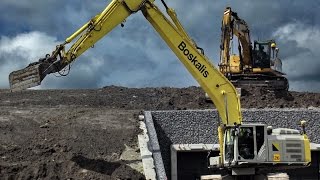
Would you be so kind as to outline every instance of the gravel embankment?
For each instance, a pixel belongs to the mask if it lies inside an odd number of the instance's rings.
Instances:
[[[162,157],[167,176],[169,175],[170,165],[170,144],[196,144],[200,143],[211,144],[217,144],[218,142],[217,136],[218,114],[216,110],[198,110],[196,111],[155,111],[151,112],[157,134],[157,137],[160,145]],[[306,120],[307,122],[307,133],[311,142],[320,144],[319,132],[320,126],[319,120],[320,116],[320,108],[305,109],[301,108],[293,109],[283,109],[276,108],[272,109],[243,109],[243,121],[256,121],[263,122],[276,128],[280,127],[298,129],[298,125],[301,119]]]

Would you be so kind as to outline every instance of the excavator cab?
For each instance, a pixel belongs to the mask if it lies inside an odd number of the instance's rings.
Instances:
[[[310,144],[305,132],[305,125],[301,122],[301,131],[293,129],[284,128],[270,129],[265,123],[249,123],[247,124],[242,124],[238,126],[229,126],[225,127],[223,148],[223,163],[219,162],[218,157],[213,157],[209,158],[211,168],[212,167],[225,167],[230,169],[233,175],[245,175],[254,174],[258,171],[270,171],[271,164],[275,168],[283,169],[290,168],[301,168],[310,164],[311,157],[310,154]]]
[[[260,156],[259,153],[262,148],[264,152],[267,141],[267,130],[266,125],[262,124],[244,124],[238,127],[231,127],[226,129],[225,134],[224,147],[225,145],[224,151],[225,157],[224,159],[225,165],[234,167],[237,166],[241,167],[244,162],[248,165],[248,163],[254,163],[258,161],[258,159],[262,160]],[[268,161],[265,158],[263,161]]]
[[[253,64],[252,62],[253,68],[270,68],[271,66],[271,44],[275,42],[272,40],[269,41],[254,41],[253,58]]]
[[[282,73],[282,62],[280,58],[278,56],[279,50],[280,49],[276,47],[276,44],[274,40],[270,40],[266,41],[254,41],[253,54],[253,58],[252,67],[255,68],[262,68],[260,69],[266,68],[270,68],[280,73]]]
[[[225,132],[224,141],[224,166],[237,167],[243,167],[243,162],[249,163],[252,162],[257,162],[258,157],[258,153],[262,146],[267,140],[265,134],[266,136],[266,126],[263,124],[245,124],[247,125],[242,125],[238,127],[230,127],[226,128]],[[248,163],[244,166],[247,167]]]

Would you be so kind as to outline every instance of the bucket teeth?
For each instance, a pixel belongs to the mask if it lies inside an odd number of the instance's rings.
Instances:
[[[9,76],[9,78],[10,88],[12,92],[17,91],[25,90],[25,89],[33,87],[40,85],[41,81],[41,79],[39,67],[41,65],[37,64],[36,65],[32,65],[20,70],[11,72]]]

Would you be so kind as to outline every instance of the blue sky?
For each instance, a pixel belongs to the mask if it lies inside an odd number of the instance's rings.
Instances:
[[[300,0],[271,0],[267,1],[259,0],[228,1],[196,0],[185,1],[181,0],[170,1],[166,0],[167,4],[176,10],[180,20],[189,34],[205,52],[214,65],[218,65],[219,55],[221,17],[226,6],[231,6],[234,11],[238,12],[239,16],[247,21],[251,31],[252,39],[276,39],[280,52],[280,56],[283,62],[283,68],[289,80],[291,90],[320,92],[320,50],[320,41],[320,0],[308,0],[308,3]],[[199,85],[187,71],[139,12],[129,17],[123,28],[118,27],[85,53],[73,64],[69,76],[60,78],[51,75],[44,80],[40,88],[97,88],[110,85],[115,85],[131,87],[158,87],[162,86],[183,87]],[[101,11],[110,1],[93,0],[89,1],[71,0],[67,1],[59,0],[0,0],[0,7],[0,60],[0,88],[8,88],[8,74],[12,71],[22,68],[53,50],[56,45],[60,43],[87,21]],[[156,4],[163,9],[160,0],[156,0]]]

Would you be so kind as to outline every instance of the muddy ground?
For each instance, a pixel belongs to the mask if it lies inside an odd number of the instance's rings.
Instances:
[[[11,93],[7,90],[0,90],[0,179],[143,179],[142,168],[140,161],[139,151],[137,147],[137,136],[140,132],[137,116],[142,110],[162,110],[209,109],[214,106],[204,98],[204,93],[199,87],[179,88],[143,88],[139,89],[111,86],[99,89],[81,90],[33,90]],[[261,89],[251,89],[242,92],[242,107],[250,108],[278,107],[276,108],[320,107],[320,93],[278,92],[268,92]]]

